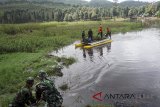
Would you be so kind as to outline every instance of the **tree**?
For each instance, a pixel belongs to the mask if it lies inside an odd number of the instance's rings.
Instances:
[[[92,11],[91,19],[93,20],[97,20],[97,15],[95,11]]]
[[[69,21],[68,14],[65,14],[64,21]]]
[[[68,17],[68,21],[71,21],[69,22],[73,21],[72,14],[69,14]]]
[[[58,12],[55,12],[54,15],[54,19],[55,21],[59,21],[59,19]]]
[[[111,10],[113,16],[118,16],[117,7],[113,7]]]
[[[155,14],[155,10],[156,10],[154,5],[152,4],[148,4],[150,5],[146,6],[145,11],[146,15],[148,12],[149,16],[151,16]]]
[[[86,11],[84,14],[84,18],[85,20],[88,19],[88,13]]]
[[[145,12],[145,7],[143,6],[141,7],[139,7],[138,10],[138,15],[143,15]]]
[[[92,12],[89,12],[88,15],[88,19],[91,19],[92,15]]]
[[[157,11],[159,11],[160,9],[160,1],[158,2],[157,3]]]
[[[158,11],[157,11],[155,15],[160,18],[160,10]]]
[[[83,20],[84,16],[83,12],[81,10],[79,16],[81,20]]]
[[[130,17],[132,17],[136,15],[137,15],[137,10],[135,8],[131,8],[129,11],[129,13],[128,13]]]
[[[74,19],[72,20],[79,20],[79,14],[76,12],[74,13],[72,18]]]

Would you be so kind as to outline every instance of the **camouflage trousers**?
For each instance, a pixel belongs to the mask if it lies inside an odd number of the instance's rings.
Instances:
[[[46,103],[47,101],[47,107],[61,107],[62,105],[63,100],[61,96],[58,96],[54,94],[49,94],[51,95],[47,95],[45,98]]]

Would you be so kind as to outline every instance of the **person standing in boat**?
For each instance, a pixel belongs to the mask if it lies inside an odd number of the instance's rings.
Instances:
[[[103,38],[103,34],[102,25],[100,24],[98,31],[98,35],[102,36],[101,37],[101,40]]]
[[[93,41],[93,31],[90,29],[89,28],[88,35],[88,41],[91,42]]]
[[[109,35],[110,40],[111,38],[111,29],[110,31],[109,27],[107,27],[107,38]]]
[[[82,31],[82,42],[85,42],[85,31]]]

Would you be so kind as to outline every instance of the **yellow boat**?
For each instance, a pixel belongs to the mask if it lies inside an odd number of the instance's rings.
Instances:
[[[109,43],[111,43],[113,41],[108,39],[104,39],[99,41],[98,41],[86,44],[83,43],[75,44],[75,47],[82,47],[83,45],[83,48],[87,49],[91,48],[102,45]]]

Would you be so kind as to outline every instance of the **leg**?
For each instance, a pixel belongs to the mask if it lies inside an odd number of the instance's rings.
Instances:
[[[100,33],[101,35],[101,40],[103,37],[102,32]]]
[[[109,34],[111,40],[111,31]]]
[[[109,38],[109,34],[107,32],[106,36],[107,40]]]

